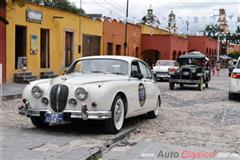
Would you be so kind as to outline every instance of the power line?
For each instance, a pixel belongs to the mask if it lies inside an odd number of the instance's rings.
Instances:
[[[125,9],[117,4],[113,1],[111,0],[111,2],[106,0],[99,2],[100,1],[90,0],[91,1],[84,0],[82,3],[91,5],[92,6],[91,4],[97,4],[95,5],[100,6],[105,9],[109,11],[111,15],[111,13],[113,13],[121,17],[118,18],[123,19],[125,18],[125,14],[124,16]],[[132,21],[134,24],[134,22],[137,17],[136,15],[132,14],[131,13],[129,17],[131,18],[128,18],[128,21]],[[80,3],[78,2],[72,2],[75,3]],[[111,9],[112,7],[114,9]],[[109,8],[110,6],[111,8]],[[106,7],[107,6],[109,7]]]

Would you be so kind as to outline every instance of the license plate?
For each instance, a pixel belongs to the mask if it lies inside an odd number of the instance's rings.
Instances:
[[[158,74],[157,77],[161,77],[162,78],[170,76],[166,74],[167,75],[162,74]]]
[[[50,113],[46,112],[45,115],[45,122],[50,123],[57,124],[63,122],[63,114],[61,113]]]
[[[183,75],[188,76],[189,74],[189,72],[183,72]]]

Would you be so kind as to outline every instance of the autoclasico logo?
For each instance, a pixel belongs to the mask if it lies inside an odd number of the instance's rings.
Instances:
[[[193,151],[187,150],[177,151],[173,151],[169,152],[169,151],[160,150],[158,154],[157,155],[149,153],[142,153],[141,156],[143,158],[151,158],[156,157],[158,159],[171,158],[178,159],[176,158],[187,159],[210,159],[216,157],[217,154],[216,151],[211,151],[207,152],[203,151]]]

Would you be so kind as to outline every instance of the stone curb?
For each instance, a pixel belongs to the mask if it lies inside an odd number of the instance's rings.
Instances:
[[[2,96],[2,100],[5,101],[15,99],[17,99],[22,97],[22,94],[16,94],[14,95],[6,95]]]
[[[124,131],[112,139],[111,138],[111,142],[106,145],[106,147],[100,148],[94,153],[90,155],[90,156],[85,159],[87,160],[98,160],[102,157],[103,153],[104,153],[115,146],[116,145],[121,141],[126,138],[126,137],[130,135],[130,133],[135,131],[137,128],[138,127],[134,127],[130,128]]]

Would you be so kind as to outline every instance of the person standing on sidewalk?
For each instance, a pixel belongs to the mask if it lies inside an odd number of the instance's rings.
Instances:
[[[215,62],[212,62],[211,66],[212,76],[215,76]]]
[[[216,66],[217,71],[217,75],[219,78],[220,66],[220,62],[218,60]]]

